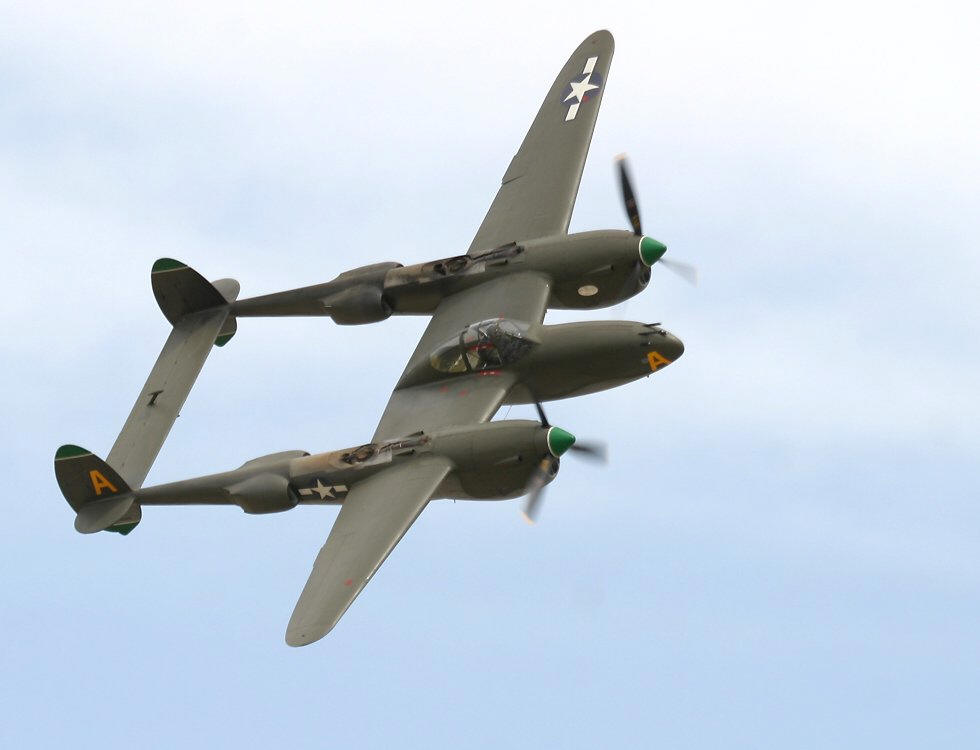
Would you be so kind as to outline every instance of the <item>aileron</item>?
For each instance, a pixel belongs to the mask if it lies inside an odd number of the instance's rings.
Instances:
[[[588,37],[573,53],[555,80],[517,153],[510,163],[495,198],[468,251],[470,255],[510,242],[565,233],[568,227],[597,117],[614,50],[613,36],[607,31],[598,31]]]

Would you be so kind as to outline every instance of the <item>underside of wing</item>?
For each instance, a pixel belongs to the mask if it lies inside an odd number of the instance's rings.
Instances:
[[[448,459],[436,456],[420,456],[389,468],[355,485],[347,496],[292,615],[286,632],[286,642],[294,647],[309,644],[321,638],[332,629],[426,505],[452,467]],[[510,372],[478,373],[473,372],[407,387],[396,387],[373,439],[377,441],[402,437],[421,430],[430,432],[442,427],[476,424],[490,420],[515,381]],[[453,295],[440,303],[405,371],[411,373],[418,363],[428,362],[430,350],[472,323],[494,318],[507,317],[533,325],[542,322],[550,292],[550,279],[535,273],[518,273],[491,281]]]
[[[420,431],[430,433],[442,428],[458,425],[471,425],[489,421],[493,416],[516,381],[509,372],[487,376],[476,374],[463,375],[450,380],[398,389],[392,393],[374,437],[375,442],[407,436]]]
[[[563,233],[567,231],[614,51],[613,36],[607,31],[598,31],[589,36],[574,52],[555,80],[520,148],[507,169],[498,192],[468,251],[472,255],[512,242]]]
[[[448,459],[430,456],[409,461],[385,470],[354,486],[345,500],[326,542],[318,554],[311,574],[297,603],[287,628],[286,641],[289,646],[303,646],[319,640],[333,628],[421,512],[452,467]]]

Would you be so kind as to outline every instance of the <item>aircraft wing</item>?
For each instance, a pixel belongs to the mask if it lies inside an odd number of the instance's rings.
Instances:
[[[289,646],[303,646],[320,639],[333,628],[418,516],[451,468],[449,460],[443,457],[427,456],[389,468],[353,486],[343,503],[333,527],[314,564],[313,570],[297,603],[287,628],[286,641]]]
[[[474,374],[457,376],[443,381],[405,388],[396,386],[374,435],[374,441],[399,438],[421,430],[428,432],[443,427],[481,423],[490,419],[514,383],[513,375],[503,372],[499,374]],[[543,320],[550,294],[551,282],[547,277],[531,272],[507,275],[446,297],[436,309],[406,369],[406,374],[427,361],[431,353],[470,324],[493,318],[508,318],[535,325]]]
[[[422,456],[386,469],[352,487],[321,550],[287,627],[286,642],[295,647],[319,640],[332,629],[427,504],[453,466],[447,459],[436,456]],[[395,388],[374,437],[374,441],[399,438],[421,430],[430,431],[449,426],[475,424],[491,419],[514,382],[511,372],[489,375],[474,373],[416,386]],[[433,315],[405,372],[409,372],[417,361],[427,361],[431,351],[470,324],[491,318],[506,317],[537,325],[543,318],[550,293],[549,278],[529,272],[506,276],[463,291],[444,299]]]
[[[500,189],[467,252],[472,255],[512,242],[562,233],[567,231],[614,51],[614,39],[608,31],[597,31],[584,40],[565,64],[548,93],[520,148],[504,174]]]

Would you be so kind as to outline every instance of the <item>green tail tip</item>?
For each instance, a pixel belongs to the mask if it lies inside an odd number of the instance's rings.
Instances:
[[[663,256],[667,249],[664,244],[648,236],[643,236],[639,245],[639,253],[642,261],[647,267],[651,266]]]
[[[104,530],[109,532],[118,533],[124,536],[129,534],[138,524],[138,522],[134,523],[129,523],[119,524],[109,527]]]
[[[153,264],[151,273],[158,273],[162,272],[182,269],[187,267],[185,263],[169,258],[160,258]]]
[[[575,443],[576,439],[572,434],[558,427],[550,427],[547,437],[547,441],[549,449],[554,456],[559,457],[562,455]]]
[[[82,447],[70,444],[66,444],[59,447],[56,452],[55,457],[56,460],[63,459],[72,458],[80,456],[90,455],[90,451]]]

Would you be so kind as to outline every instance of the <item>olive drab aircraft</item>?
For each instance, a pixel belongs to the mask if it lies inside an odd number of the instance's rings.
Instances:
[[[626,162],[619,160],[620,185],[631,229],[566,234],[614,51],[612,34],[599,30],[580,44],[557,76],[466,253],[412,266],[386,262],[349,270],[328,282],[239,301],[239,283],[228,278],[210,282],[182,262],[159,259],[151,270],[152,291],[173,329],[121,432],[105,460],[76,445],[59,447],[53,465],[59,486],[76,515],[75,528],[82,533],[109,531],[127,535],[141,520],[143,506],[233,504],[252,514],[285,511],[304,504],[341,506],[288,623],[285,642],[297,647],[319,640],[333,628],[432,498],[495,500],[529,495],[523,512],[532,521],[540,511],[543,488],[557,476],[561,455],[576,450],[584,456],[601,456],[601,448],[576,442],[572,434],[548,422],[541,403],[613,388],[656,372],[682,356],[683,343],[660,325],[615,320],[543,325],[547,309],[592,309],[619,303],[646,288],[656,263],[667,265],[663,243],[644,235]],[[408,313],[432,317],[394,389],[371,440],[364,445],[312,455],[304,451],[288,451],[252,459],[235,470],[154,486],[142,485],[213,345],[224,346],[234,334],[241,317],[328,315],[337,325],[365,324]],[[503,404],[536,404],[539,419],[490,421]],[[692,268],[673,262],[672,268],[690,276]]]

